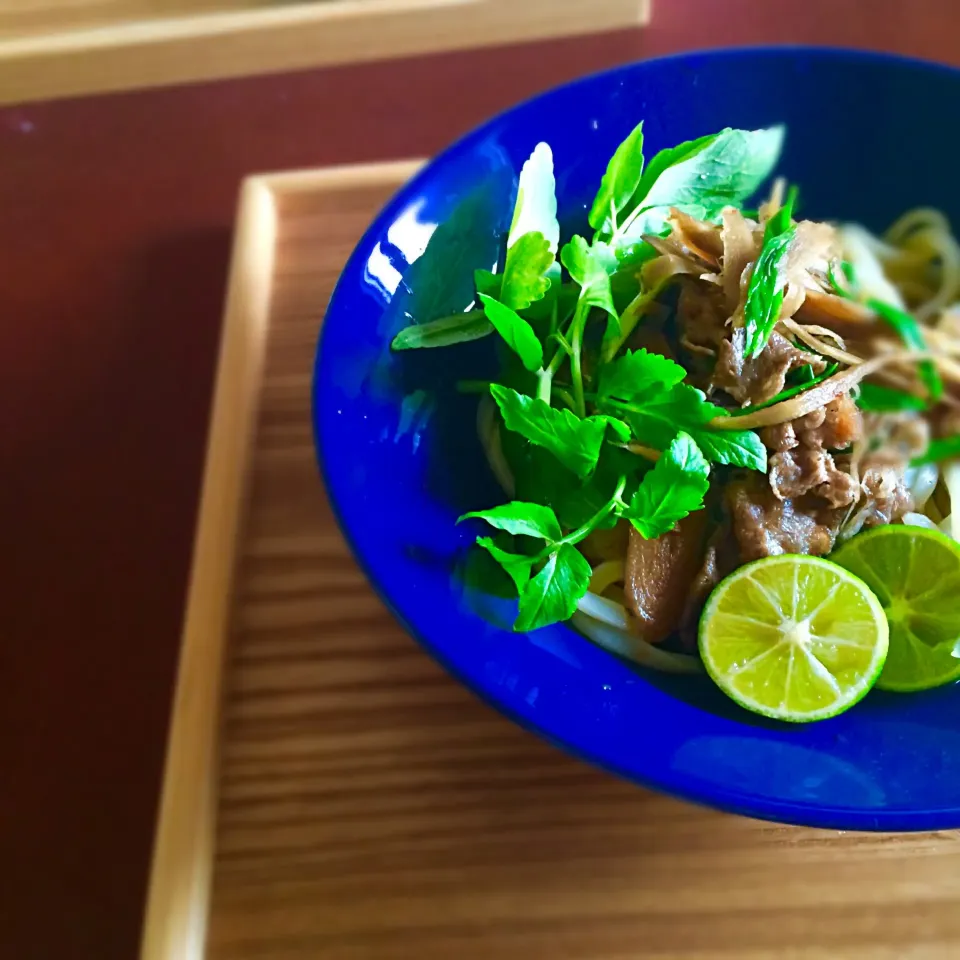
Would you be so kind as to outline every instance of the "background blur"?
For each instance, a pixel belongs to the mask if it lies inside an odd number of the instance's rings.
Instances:
[[[631,0],[365,0],[288,4],[256,0],[0,0],[0,364],[0,449],[5,507],[0,600],[0,857],[6,879],[0,898],[0,956],[14,960],[120,960],[136,954],[173,681],[237,189],[243,176],[256,171],[429,155],[497,110],[562,81],[616,64],[688,49],[758,43],[812,43],[880,49],[960,64],[956,0],[654,0],[648,7]]]

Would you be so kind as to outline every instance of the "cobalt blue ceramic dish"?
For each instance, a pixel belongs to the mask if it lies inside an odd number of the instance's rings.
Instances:
[[[631,779],[687,799],[762,818],[834,828],[921,830],[960,827],[960,690],[955,686],[907,697],[877,693],[841,717],[799,728],[768,722],[740,711],[706,680],[665,678],[633,669],[563,625],[520,636],[495,625],[508,622],[502,602],[471,590],[462,557],[477,532],[454,525],[459,514],[497,501],[474,429],[476,399],[457,395],[452,386],[461,375],[476,376],[483,343],[392,356],[388,344],[413,313],[432,309],[431,317],[466,307],[472,297],[472,267],[492,264],[520,166],[539,140],[550,142],[556,159],[561,219],[567,233],[582,225],[609,155],[641,118],[650,152],[730,126],[751,129],[785,122],[788,133],[780,172],[801,186],[805,217],[854,219],[878,230],[911,206],[938,205],[960,226],[960,198],[955,169],[960,150],[960,129],[953,120],[960,101],[960,71],[893,57],[838,50],[784,48],[697,53],[627,66],[555,89],[497,117],[446,150],[393,198],[363,237],[344,270],[326,314],[314,381],[314,418],[323,473],[342,528],[371,581],[407,629],[456,677],[515,721],[569,751]],[[423,258],[426,243],[438,223],[449,234]]]

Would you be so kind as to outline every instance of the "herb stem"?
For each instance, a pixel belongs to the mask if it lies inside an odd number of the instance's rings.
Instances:
[[[611,238],[608,242],[611,247],[615,246],[617,241],[628,231],[640,214],[647,211],[650,207],[643,207],[641,204],[632,211],[621,224],[618,228],[614,229]]]
[[[653,301],[659,292],[659,285],[649,290],[640,292],[625,309],[620,318],[620,332],[603,346],[602,362],[610,362],[617,354],[632,333],[646,309]]]
[[[571,326],[570,335],[571,352],[570,356],[572,385],[575,408],[574,412],[581,418],[586,417],[586,412],[581,364],[582,338],[589,307],[581,302],[577,307]]]
[[[539,563],[563,545],[575,545],[583,540],[614,510],[619,506],[627,506],[620,500],[626,485],[627,475],[620,475],[617,486],[612,496],[603,507],[586,522],[559,540],[549,544],[540,552],[534,560],[534,564]]]
[[[551,403],[552,383],[552,378],[553,374],[549,368],[547,369],[541,369],[538,374],[537,391],[537,398],[549,405]]]

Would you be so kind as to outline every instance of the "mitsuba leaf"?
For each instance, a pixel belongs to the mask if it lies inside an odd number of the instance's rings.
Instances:
[[[551,553],[542,569],[524,585],[520,595],[519,612],[513,628],[519,632],[526,632],[569,619],[576,609],[578,602],[587,591],[592,570],[589,563],[575,547],[568,544],[562,544],[556,551]]]
[[[870,412],[895,412],[911,410],[916,411],[923,411],[927,405],[923,399],[907,392],[884,386],[870,383],[861,383],[857,405],[860,409]]]
[[[791,244],[795,237],[795,228],[791,227],[779,236],[765,237],[763,246],[752,271],[744,303],[745,339],[745,357],[750,358],[756,357],[765,347],[778,320],[784,297],[786,278],[785,268]]]
[[[485,549],[502,568],[515,584],[519,596],[530,577],[535,558],[527,555],[512,553],[500,547],[489,537],[480,537],[476,541],[477,545]]]
[[[687,373],[682,366],[663,356],[641,349],[633,351],[628,351],[602,367],[599,374],[598,394],[601,399],[612,398],[628,401],[655,388],[669,388],[683,381]]]
[[[421,324],[467,310],[474,300],[474,269],[488,269],[497,262],[511,183],[507,176],[491,175],[461,201],[449,216],[435,228],[422,254],[402,269],[402,278],[392,295],[383,316],[380,329],[390,336],[409,324]]]
[[[905,311],[876,299],[868,299],[865,304],[898,333],[906,346],[915,350],[923,350],[927,349],[925,339],[915,318]],[[931,401],[936,402],[942,397],[944,388],[940,375],[932,361],[924,360],[919,363],[919,374],[929,393]]]
[[[708,461],[766,471],[766,450],[757,434],[749,430],[715,430],[709,425],[712,419],[727,415],[722,409],[709,402],[701,391],[687,384],[679,383],[666,390],[655,389],[626,403],[611,399],[600,402],[612,412],[626,419],[639,442],[664,451],[681,429],[690,435]]]
[[[611,292],[610,277],[617,267],[617,261],[607,245],[601,242],[590,245],[582,236],[576,235],[562,248],[560,260],[580,287],[579,302],[588,306],[600,308],[607,312],[614,320],[618,319]]]
[[[502,280],[502,276],[485,269],[478,269],[474,271],[474,282],[478,294],[484,294],[499,300],[501,290]]]
[[[652,248],[642,240],[645,235],[663,235],[667,229],[666,221],[672,206],[699,219],[715,219],[726,205],[740,206],[772,172],[779,158],[783,137],[783,127],[751,131],[728,129],[660,152],[651,159],[628,206],[629,211],[619,229],[611,234],[599,233],[601,239],[608,239],[621,262],[642,260]]]
[[[512,534],[534,537],[551,543],[562,538],[562,532],[554,511],[549,507],[534,503],[515,501],[489,509],[467,513],[458,518],[458,523],[469,518],[479,518],[496,528]]]
[[[499,298],[502,303],[515,310],[525,309],[535,302],[543,298],[550,288],[551,282],[546,273],[555,262],[554,252],[550,248],[548,240],[539,232],[530,232],[520,237],[507,251]]]
[[[603,235],[611,235],[616,228],[620,213],[627,207],[641,180],[644,165],[643,148],[643,125],[642,120],[618,147],[609,161],[589,215],[589,224]]]
[[[541,142],[535,148],[521,169],[515,206],[507,242],[508,252],[522,236],[532,232],[540,233],[547,241],[551,251],[556,252],[559,244],[559,226],[557,215],[556,187],[552,151],[548,144]]]
[[[519,433],[531,442],[545,448],[580,478],[587,476],[596,466],[607,425],[602,418],[580,419],[569,410],[553,408],[543,401],[523,395],[505,386],[494,384],[491,388],[491,393],[498,405],[507,429]]]
[[[494,331],[494,327],[482,311],[474,310],[466,313],[461,313],[420,324],[411,325],[401,330],[394,338],[391,345],[394,350],[441,347],[483,338]]]
[[[507,344],[520,358],[527,370],[536,372],[543,366],[543,352],[542,347],[531,325],[512,309],[485,294],[479,295],[486,317]]]
[[[951,436],[931,441],[925,454],[911,461],[911,466],[919,466],[929,463],[934,463],[949,459],[960,457],[960,435]]]
[[[703,499],[709,487],[709,465],[691,436],[681,431],[657,461],[653,468],[646,473],[624,514],[643,537],[653,539],[669,531],[687,515],[703,507]]]

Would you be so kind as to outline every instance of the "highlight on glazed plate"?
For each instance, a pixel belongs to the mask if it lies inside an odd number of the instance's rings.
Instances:
[[[476,542],[502,569],[519,598],[515,630],[528,632],[562,620],[617,655],[658,670],[707,674],[744,708],[791,722],[823,719],[851,707],[874,685],[897,691],[924,690],[960,677],[955,647],[960,636],[960,275],[960,249],[944,216],[932,208],[907,211],[879,237],[852,223],[803,220],[797,188],[777,179],[757,207],[747,206],[778,164],[783,129],[725,130],[644,157],[642,122],[612,156],[589,211],[589,235],[560,238],[552,149],[540,142],[521,169],[510,231],[495,269],[474,271],[476,299],[468,311],[445,317],[421,317],[394,338],[393,349],[435,348],[493,336],[501,360],[496,382],[466,381],[459,388],[479,395],[477,426],[490,466],[503,490],[503,502],[463,516],[486,525]]]

